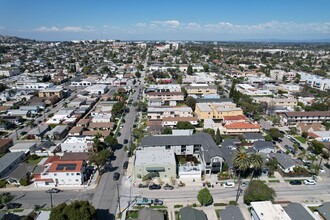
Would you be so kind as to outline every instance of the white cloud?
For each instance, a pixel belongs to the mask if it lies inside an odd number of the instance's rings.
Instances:
[[[68,26],[61,28],[54,26],[50,27],[40,27],[34,30],[41,32],[87,32],[94,31],[93,27],[91,26],[87,26],[84,28],[77,26]]]
[[[319,33],[322,34],[326,34],[330,33],[330,22],[308,23],[299,23],[287,21],[288,22],[271,21],[263,23],[253,24],[236,24],[224,21],[221,21],[217,23],[208,23],[206,24],[194,22],[183,23],[177,20],[165,20],[163,21],[152,21],[148,23],[138,23],[134,26],[141,30],[144,29],[149,30],[172,31],[191,30],[203,32],[218,33],[243,34],[304,34],[302,33],[311,34]]]
[[[158,26],[170,28],[178,28],[180,26],[180,22],[176,20],[166,20],[164,21],[153,21],[152,20],[151,25],[156,26]]]

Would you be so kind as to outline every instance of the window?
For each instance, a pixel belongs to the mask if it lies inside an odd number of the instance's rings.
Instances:
[[[77,182],[80,180],[76,179],[74,180]]]
[[[76,175],[80,175],[80,173],[76,173]]]

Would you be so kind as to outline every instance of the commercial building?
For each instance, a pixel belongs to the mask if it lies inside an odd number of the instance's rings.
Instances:
[[[176,162],[175,157],[173,151],[169,149],[167,150],[161,147],[157,147],[153,148],[145,148],[136,151],[134,166],[134,180],[142,180],[146,175],[150,175],[150,177],[159,177],[162,179],[167,179],[176,178],[177,175],[176,170]]]
[[[56,96],[58,99],[62,99],[64,97],[64,93],[63,88],[55,87],[51,87],[53,88],[47,88],[43,89],[38,92],[38,96],[41,97],[47,98],[54,97]]]

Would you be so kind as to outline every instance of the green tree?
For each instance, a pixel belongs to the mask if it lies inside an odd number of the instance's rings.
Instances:
[[[278,140],[283,137],[284,137],[284,134],[280,132],[280,130],[276,128],[273,128],[269,129],[269,134],[273,139],[274,140]]]
[[[114,118],[115,116],[115,118],[120,116],[120,114],[122,114],[124,110],[124,106],[125,107],[123,102],[117,101],[119,102],[117,102],[113,105],[112,112]]]
[[[182,84],[183,83],[183,79],[181,75],[179,75],[176,80],[178,84]]]
[[[205,72],[209,72],[209,65],[208,64],[205,64],[204,63],[203,68]]]
[[[189,96],[186,98],[186,102],[185,102],[187,106],[191,107],[193,111],[195,111],[195,107],[197,102],[196,99],[191,96]]]
[[[274,201],[276,195],[274,190],[271,188],[264,182],[260,180],[252,180],[249,184],[248,188],[245,190],[244,197],[244,203],[245,203],[250,206],[251,202],[260,201]]]
[[[311,146],[313,153],[314,153],[318,155],[322,153],[322,152],[325,147],[325,145],[321,142],[314,140],[311,142]]]
[[[238,187],[236,197],[236,202],[238,201],[241,189],[241,179],[243,175],[247,172],[250,167],[250,160],[248,155],[245,151],[240,149],[234,155],[233,160],[233,164],[238,180]]]
[[[106,159],[111,155],[110,151],[106,149],[101,150],[100,152],[96,153],[92,153],[89,155],[89,159],[91,163],[93,163],[97,166],[97,170],[100,170],[100,167],[104,165],[106,163]]]
[[[265,137],[265,141],[272,141],[273,139],[268,133]]]
[[[221,144],[222,140],[222,139],[219,128],[218,128],[216,132],[215,139],[216,144],[219,145]]]
[[[215,139],[215,131],[214,130],[210,128],[207,128],[202,130],[204,131],[202,132],[210,134],[214,141]]]
[[[162,133],[163,134],[172,134],[172,128],[170,127],[165,127]]]
[[[142,101],[138,102],[138,103],[137,107],[138,111],[146,112],[148,107],[148,104]]]
[[[117,138],[113,137],[115,136],[107,135],[109,136],[105,137],[104,141],[111,149],[113,151],[115,150],[118,144],[118,142]]]
[[[269,159],[266,163],[266,165],[268,168],[269,169],[268,176],[270,176],[274,175],[274,173],[278,166],[278,162],[276,158],[273,158]]]
[[[96,211],[94,207],[87,201],[73,201],[72,203],[68,205],[65,203],[60,204],[52,209],[49,220],[95,220],[96,218]]]
[[[251,179],[252,180],[255,176],[256,173],[260,172],[263,164],[263,159],[261,155],[262,154],[256,153],[254,153],[249,156],[249,158],[250,166],[252,170]]]
[[[308,133],[307,132],[303,132],[301,136],[306,139],[308,138]]]
[[[213,202],[213,198],[208,189],[209,188],[205,188],[201,189],[198,193],[198,194],[197,198],[201,205],[203,206],[207,206],[212,204]]]
[[[186,121],[179,121],[176,126],[177,129],[195,129],[195,128],[190,122]]]
[[[140,71],[141,71],[145,68],[144,67],[142,64],[138,64],[137,66],[137,70]]]
[[[188,75],[192,75],[193,74],[193,70],[191,65],[188,65],[187,72]]]
[[[141,74],[138,70],[135,74],[136,77],[139,78],[141,77]]]

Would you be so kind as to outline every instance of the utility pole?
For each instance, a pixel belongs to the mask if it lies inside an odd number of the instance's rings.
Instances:
[[[117,186],[117,200],[119,207],[119,212],[121,213],[120,199],[119,188],[119,184],[115,185]]]
[[[51,201],[51,209],[53,209],[53,205],[52,192],[49,192]]]

